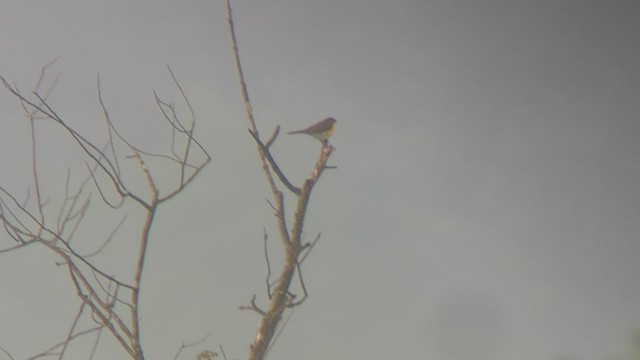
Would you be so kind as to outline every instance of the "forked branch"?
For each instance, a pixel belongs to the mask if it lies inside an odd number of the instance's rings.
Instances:
[[[98,98],[106,125],[108,137],[105,145],[99,145],[77,131],[54,108],[47,100],[53,86],[41,94],[41,89],[48,65],[43,70],[31,97],[26,96],[4,78],[0,79],[9,92],[19,100],[31,124],[32,176],[36,196],[32,201],[20,202],[15,195],[0,186],[0,221],[5,232],[18,243],[0,251],[6,253],[34,244],[42,246],[59,257],[58,265],[65,265],[82,305],[64,341],[33,358],[55,355],[63,358],[73,339],[106,329],[132,359],[143,360],[144,356],[140,340],[140,298],[144,268],[152,225],[160,205],[183,191],[210,161],[211,157],[194,137],[195,116],[185,92],[170,68],[169,72],[191,114],[191,121],[183,122],[174,107],[170,107],[171,119],[167,122],[173,134],[170,154],[153,154],[143,151],[131,143],[116,129],[105,104],[98,77]],[[78,238],[84,220],[90,215],[91,195],[89,189],[95,187],[103,204],[113,211],[122,210],[121,205],[128,200],[143,213],[139,236],[128,253],[135,253],[135,265],[130,275],[130,283],[116,278],[98,259],[114,237],[124,235],[116,232],[128,216],[122,215],[110,235],[96,245],[97,250],[85,255],[77,250],[78,242],[83,242],[83,248],[91,247],[86,242],[100,237]],[[44,210],[50,199],[42,199],[43,176],[38,165],[40,154],[36,120],[50,120],[59,125],[78,146],[87,159],[88,174],[84,176],[76,190],[70,190],[71,176],[68,172],[62,199],[56,214]],[[164,160],[167,168],[174,167],[178,185],[161,190],[155,174],[146,163],[149,158]],[[125,182],[125,174],[132,166],[122,166],[126,158],[135,160],[134,170],[128,176],[141,176],[144,189],[135,190]],[[82,317],[88,317],[98,325],[81,331],[78,325]],[[162,116],[167,120],[166,103],[156,95],[156,102],[161,108]],[[106,199],[108,192],[120,197],[115,203]],[[99,176],[107,180],[101,184]],[[92,354],[97,346],[98,335]]]
[[[308,295],[306,286],[303,280],[300,264],[312,247],[303,245],[301,241],[306,212],[311,194],[314,187],[323,172],[327,168],[326,164],[334,148],[327,141],[323,142],[319,157],[310,175],[300,187],[293,185],[284,174],[270,152],[270,147],[275,141],[279,132],[279,127],[267,142],[262,141],[258,132],[240,60],[237,38],[235,32],[230,0],[226,0],[227,18],[232,46],[243,99],[250,127],[249,132],[256,142],[264,173],[272,192],[273,202],[269,202],[275,210],[284,259],[279,276],[273,288],[267,276],[267,289],[269,300],[269,306],[264,311],[256,305],[255,296],[251,299],[251,306],[245,306],[240,308],[253,310],[261,316],[260,322],[255,339],[250,348],[249,360],[263,360],[277,337],[277,330],[283,318],[283,313],[288,309],[300,305]],[[295,195],[296,201],[295,215],[291,229],[287,226],[284,196],[271,171],[273,171],[280,183]],[[296,295],[292,291],[293,280],[296,274],[303,292],[302,300],[295,302]],[[271,263],[265,250],[269,272]]]

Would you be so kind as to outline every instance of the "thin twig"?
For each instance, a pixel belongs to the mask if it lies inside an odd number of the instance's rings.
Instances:
[[[1,346],[0,345],[0,350],[2,350],[11,360],[15,360],[15,358],[5,349]]]
[[[249,310],[254,311],[262,316],[266,316],[266,312],[258,307],[256,303],[256,295],[254,294],[250,302],[251,306],[239,306],[238,308],[241,310]]]
[[[225,353],[223,348],[222,345],[219,345],[220,350],[223,356],[223,359],[226,360],[227,360],[226,353]]]
[[[59,358],[61,359],[64,358],[64,355],[73,335],[76,327],[77,326],[83,311],[85,304],[81,304],[77,314],[70,329],[69,330],[67,337],[63,344],[62,349],[61,349]]]
[[[296,265],[298,276],[299,281],[304,294],[302,298],[298,301],[296,302],[292,302],[291,306],[298,306],[302,304],[306,299],[308,297],[308,293],[302,274],[300,263],[298,262]]]
[[[301,257],[299,261],[299,264],[302,264],[308,256],[320,239],[321,235],[321,233],[318,233],[318,234],[314,240],[311,244],[304,244],[306,245],[302,247],[306,249],[306,250],[304,254]]]
[[[273,170],[276,174],[281,182],[292,192],[297,195],[300,193],[300,189],[294,186],[288,179],[281,170],[269,151],[268,146],[264,145],[257,135],[257,134],[249,130],[249,132],[252,136],[256,142],[261,152],[268,162]],[[273,139],[269,141],[273,143]]]
[[[211,331],[210,331],[206,334],[202,337],[202,338],[191,343],[185,343],[183,342],[174,357],[174,360],[177,360],[182,351],[185,349],[196,346],[202,343],[211,335]]]
[[[117,231],[118,231],[125,221],[128,215],[129,214],[125,214],[118,224],[114,228],[109,235],[105,240],[102,245],[101,245],[95,250],[94,251],[84,255],[82,256],[85,258],[91,257],[96,255],[102,251],[111,241],[114,237]]]
[[[265,280],[266,282],[267,292],[269,300],[272,298],[271,293],[270,276],[271,278],[271,269],[270,262],[268,254],[268,242],[267,244],[268,237],[266,232],[266,228],[263,228],[264,236],[264,251],[265,259],[267,267],[267,275]]]

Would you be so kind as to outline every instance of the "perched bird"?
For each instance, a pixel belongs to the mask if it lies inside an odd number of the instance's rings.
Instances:
[[[336,125],[336,119],[332,117],[328,117],[309,127],[303,130],[293,131],[287,133],[290,134],[307,134],[319,140],[324,144],[327,144],[327,139],[331,136],[335,129]]]

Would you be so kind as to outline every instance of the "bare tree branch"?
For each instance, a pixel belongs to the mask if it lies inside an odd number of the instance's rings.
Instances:
[[[271,267],[268,254],[268,242],[267,244],[268,237],[266,232],[266,228],[263,228],[264,238],[264,254],[267,267],[267,273],[265,281],[266,282],[267,294],[270,301],[272,297],[271,292],[271,285],[270,281],[271,273]]]
[[[323,171],[327,168],[326,163],[334,148],[326,140],[322,142],[322,148],[318,159],[310,175],[304,182],[302,187],[295,187],[283,173],[271,154],[269,148],[275,141],[279,132],[278,126],[266,144],[261,140],[257,128],[241,64],[235,31],[230,0],[226,0],[228,26],[242,95],[249,124],[249,132],[256,142],[264,173],[273,195],[273,204],[269,202],[275,213],[284,254],[284,259],[279,276],[272,291],[270,281],[267,280],[267,290],[270,303],[266,311],[260,310],[255,303],[255,295],[251,302],[252,306],[240,308],[255,310],[261,317],[256,336],[254,341],[250,348],[249,360],[264,360],[270,347],[277,336],[276,331],[282,319],[283,313],[287,308],[298,306],[307,298],[308,294],[300,266],[302,255],[307,256],[310,250],[304,250],[310,246],[302,244],[301,239],[307,208],[312,191]],[[286,217],[284,196],[273,176],[271,170],[275,173],[280,183],[295,195],[297,199],[293,224],[290,231],[287,224]],[[296,272],[304,295],[300,301],[294,302],[295,295],[290,290]],[[267,255],[268,268],[268,279],[270,275],[270,265]]]
[[[1,346],[0,345],[0,350],[6,354],[10,359],[11,360],[15,360],[15,358],[5,349]]]
[[[195,115],[186,93],[169,67],[169,72],[191,114],[191,121],[186,127],[172,105],[172,119],[169,123],[174,134],[171,145],[173,156],[145,153],[124,138],[114,127],[102,94],[99,77],[97,77],[98,98],[107,130],[107,145],[99,146],[75,130],[54,109],[47,101],[55,83],[42,95],[39,90],[43,85],[48,64],[43,69],[33,92],[34,100],[30,100],[4,78],[0,79],[9,92],[18,99],[30,122],[31,146],[31,175],[34,183],[35,197],[31,206],[27,190],[27,201],[19,202],[15,196],[0,185],[0,220],[3,230],[19,244],[0,250],[2,254],[33,244],[41,245],[59,257],[58,265],[66,266],[71,281],[81,302],[81,306],[65,339],[48,350],[36,355],[32,358],[56,356],[62,359],[74,339],[97,331],[97,336],[91,349],[90,358],[94,356],[103,329],[107,329],[109,333],[132,359],[143,360],[144,356],[140,340],[140,295],[145,261],[153,223],[159,206],[163,202],[181,193],[210,161],[211,157],[194,137]],[[131,285],[117,279],[99,266],[91,257],[97,257],[115,238],[128,215],[122,216],[107,238],[97,244],[96,250],[83,255],[72,246],[72,240],[79,235],[79,229],[89,213],[92,196],[87,189],[90,185],[95,185],[103,204],[113,210],[119,210],[125,201],[131,201],[142,209],[144,216],[139,239]],[[49,216],[45,208],[50,199],[43,199],[42,194],[43,179],[38,162],[40,154],[36,120],[48,119],[61,126],[93,164],[87,164],[88,173],[75,191],[71,190],[71,171],[67,169],[63,196],[54,216]],[[144,156],[168,160],[169,164],[178,164],[177,172],[178,184],[170,188],[161,190],[152,171],[147,166]],[[131,191],[125,183],[121,166],[119,146],[123,146],[137,162],[140,176],[146,185],[144,191]],[[105,177],[120,198],[115,204],[108,200],[105,190],[98,179],[98,175]],[[87,317],[97,323],[97,327],[77,332],[81,318]],[[183,144],[180,151],[176,152],[178,136]],[[194,149],[200,153],[200,159],[195,158]],[[85,316],[84,307],[91,311]],[[129,302],[123,300],[128,294]]]
[[[249,131],[249,132],[255,140],[262,154],[266,159],[271,167],[278,177],[281,182],[292,192],[298,196],[300,192],[300,189],[294,186],[287,178],[281,170],[273,158],[267,146],[263,144],[256,133]],[[269,145],[275,140],[275,136],[270,140]],[[275,133],[277,134],[277,130]]]

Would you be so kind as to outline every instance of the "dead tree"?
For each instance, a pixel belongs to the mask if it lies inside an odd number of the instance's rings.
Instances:
[[[277,280],[272,284],[270,280],[271,268],[265,245],[265,254],[268,266],[267,286],[268,304],[263,310],[257,303],[255,294],[247,307],[242,305],[241,309],[252,310],[260,316],[260,320],[255,339],[250,347],[249,360],[264,360],[278,335],[278,329],[282,329],[284,313],[302,304],[308,295],[301,271],[301,264],[319,239],[320,233],[311,244],[302,242],[303,227],[310,197],[313,189],[325,169],[329,168],[327,162],[334,148],[324,140],[317,160],[309,175],[300,186],[293,185],[284,174],[270,152],[270,147],[277,139],[279,132],[278,126],[266,142],[260,137],[254,117],[240,60],[237,40],[235,33],[230,0],[226,0],[229,30],[243,99],[249,124],[249,132],[255,141],[266,180],[271,190],[273,199],[270,203],[277,222],[281,246],[284,258]],[[296,206],[292,226],[287,221],[285,210],[285,190],[296,197]],[[296,278],[303,295],[293,294],[292,287]],[[268,237],[265,232],[265,242]]]
[[[9,253],[31,246],[41,246],[58,257],[57,265],[66,267],[80,305],[67,333],[58,343],[35,355],[31,359],[54,357],[62,358],[77,339],[94,336],[94,353],[103,333],[108,333],[132,359],[143,360],[144,355],[140,340],[140,296],[150,234],[158,209],[169,200],[180,194],[212,159],[194,136],[195,116],[185,93],[171,70],[169,72],[191,115],[188,121],[181,120],[173,104],[164,101],[154,92],[159,113],[173,133],[165,155],[145,151],[130,142],[116,129],[103,100],[98,76],[97,93],[107,131],[104,143],[99,144],[75,130],[48,100],[56,80],[46,89],[44,85],[49,64],[42,69],[41,75],[33,91],[27,94],[0,76],[3,85],[20,103],[30,124],[31,134],[32,186],[28,196],[17,195],[0,186],[0,224],[11,238],[9,246],[5,243],[0,253]],[[92,202],[97,199],[113,211],[123,211],[126,203],[141,212],[142,218],[137,237],[128,251],[135,255],[135,263],[126,281],[114,276],[111,269],[105,268],[99,260],[102,251],[119,235],[118,230],[125,221],[125,214],[110,235],[101,238],[97,233],[87,238],[78,238],[78,231],[91,212]],[[39,150],[36,129],[43,122],[52,122],[61,128],[78,147],[85,157],[86,171],[77,188],[71,189],[72,178],[77,172],[68,172],[63,199],[56,205],[41,196],[47,179],[41,173],[40,163],[43,155]],[[157,176],[148,163],[153,162],[164,170],[171,169],[174,175],[174,185],[168,188],[159,188]],[[137,177],[139,181],[134,185],[132,180]]]
[[[131,359],[141,360],[145,358],[140,339],[140,296],[150,234],[158,209],[169,200],[182,193],[212,159],[194,136],[195,116],[187,97],[173,73],[169,72],[191,115],[188,122],[181,121],[175,107],[154,93],[157,106],[172,133],[168,151],[162,154],[146,151],[130,142],[115,126],[103,101],[99,78],[97,82],[97,95],[106,127],[106,140],[101,144],[75,130],[47,99],[57,81],[46,88],[44,84],[50,64],[42,68],[41,75],[32,92],[26,93],[0,76],[3,86],[18,100],[24,111],[31,130],[31,190],[19,196],[0,185],[0,225],[9,236],[9,244],[1,243],[0,255],[17,251],[30,246],[40,246],[58,257],[57,265],[65,267],[80,304],[65,336],[57,343],[30,358],[35,359],[51,357],[64,358],[76,341],[82,338],[93,337],[93,349],[88,357],[93,358],[103,333],[110,335]],[[285,324],[284,315],[303,303],[308,295],[301,267],[302,263],[320,238],[319,233],[311,243],[305,243],[302,238],[308,203],[314,187],[325,170],[329,168],[327,162],[335,148],[327,142],[323,142],[317,159],[308,176],[299,187],[290,182],[269,151],[280,131],[278,126],[266,142],[261,138],[254,117],[240,61],[229,0],[227,0],[228,20],[235,58],[249,125],[249,133],[255,141],[265,177],[274,198],[269,202],[275,214],[284,259],[275,281],[271,279],[271,262],[266,250],[267,235],[265,230],[265,257],[267,261],[267,306],[260,307],[255,294],[248,305],[240,307],[254,312],[260,316],[256,337],[250,347],[249,360],[264,360]],[[120,236],[119,230],[127,218],[125,214],[110,233],[102,239],[88,239],[79,234],[83,224],[90,215],[96,199],[105,207],[115,212],[123,211],[126,206],[132,206],[143,214],[138,235],[129,252],[135,254],[135,261],[130,274],[123,280],[97,260],[114,239]],[[79,186],[71,186],[78,171],[68,171],[62,199],[55,204],[43,196],[43,186],[49,182],[41,173],[41,155],[36,129],[44,121],[54,123],[75,143],[85,159],[86,175],[80,178]],[[159,186],[160,178],[152,163],[174,170],[176,182],[168,188]],[[285,191],[295,198],[295,214],[290,224],[285,212]],[[218,358],[218,354],[205,349],[196,356],[199,360]],[[196,345],[200,342],[181,346],[175,359],[184,348]],[[11,357],[1,346],[0,351]],[[227,358],[221,346],[222,358]],[[301,289],[296,295],[294,288]]]

